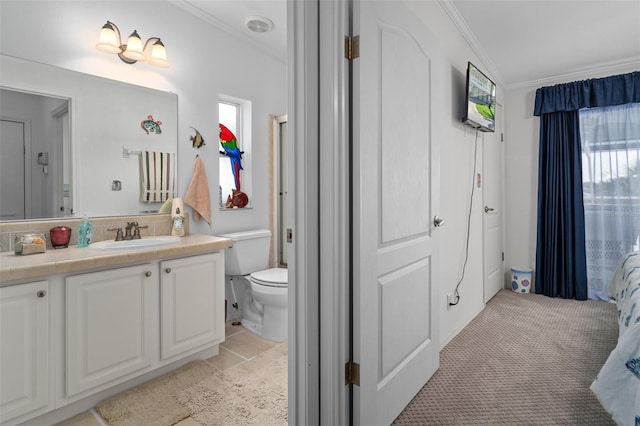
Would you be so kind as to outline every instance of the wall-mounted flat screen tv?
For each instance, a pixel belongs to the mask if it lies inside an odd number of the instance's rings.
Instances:
[[[466,116],[461,120],[465,123],[481,131],[490,132],[495,132],[495,126],[496,86],[490,79],[470,62],[468,62],[466,85]]]

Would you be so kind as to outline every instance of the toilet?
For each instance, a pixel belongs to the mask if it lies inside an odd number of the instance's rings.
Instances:
[[[268,268],[268,262],[271,234],[270,230],[251,230],[220,235],[233,241],[233,246],[225,250],[225,274],[234,281],[241,279],[247,280],[250,286],[250,293],[242,302],[242,310],[241,323],[248,330],[266,339],[277,342],[287,341],[288,323],[288,271],[284,268]]]

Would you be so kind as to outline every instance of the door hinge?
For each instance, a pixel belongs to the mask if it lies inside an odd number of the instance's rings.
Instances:
[[[345,364],[345,385],[355,385],[360,386],[360,368],[359,364],[352,361],[350,361]]]
[[[504,256],[504,252],[502,252],[502,257],[501,255],[502,258],[503,263],[505,259]]]
[[[345,58],[349,60],[353,60],[354,59],[359,58],[359,36],[345,36]]]
[[[504,142],[504,133],[501,133],[501,142]]]

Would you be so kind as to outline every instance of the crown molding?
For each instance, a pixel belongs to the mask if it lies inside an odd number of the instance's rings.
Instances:
[[[248,44],[257,49],[262,53],[267,55],[281,62],[286,63],[288,59],[276,53],[270,49],[266,49],[259,43],[254,40],[246,34],[232,26],[205,11],[187,0],[168,0],[169,2],[187,12],[193,16],[199,19],[223,32],[227,33],[235,38]]]
[[[506,87],[507,90],[516,90],[530,88],[535,88],[576,81],[623,73],[638,71],[640,70],[640,55],[639,57],[603,63],[567,73],[554,76],[511,84]]]
[[[515,90],[552,85],[560,83],[592,78],[609,74],[630,72],[640,70],[640,56],[631,58],[603,63],[579,69],[558,75],[546,77],[538,79],[507,84],[504,80],[504,78],[496,66],[492,61],[462,16],[452,0],[437,0],[472,49],[478,56],[482,62],[484,67],[497,83],[505,90]]]
[[[438,0],[439,3],[445,11],[463,37],[482,62],[483,67],[496,83],[502,87],[506,88],[503,76],[488,55],[462,16],[452,0]]]

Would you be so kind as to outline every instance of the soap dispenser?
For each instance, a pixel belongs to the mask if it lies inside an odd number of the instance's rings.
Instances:
[[[174,198],[172,201],[171,217],[172,227],[171,236],[185,236],[184,221],[185,217],[183,212],[184,208],[182,199],[178,198]]]
[[[89,223],[87,215],[85,214],[82,221],[79,226],[78,231],[78,247],[86,247],[91,244],[92,240],[92,225]]]

